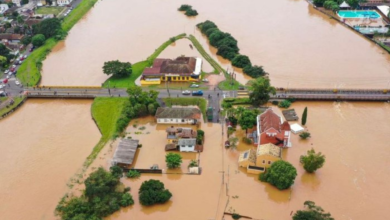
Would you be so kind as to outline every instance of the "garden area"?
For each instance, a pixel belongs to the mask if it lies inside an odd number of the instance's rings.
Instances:
[[[56,16],[66,8],[64,7],[60,7],[51,6],[47,7],[40,7],[35,10],[35,13],[38,14],[45,15],[50,14],[54,14]]]

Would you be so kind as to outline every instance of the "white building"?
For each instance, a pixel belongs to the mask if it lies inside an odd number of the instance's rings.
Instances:
[[[57,0],[57,5],[60,6],[64,6],[68,5],[73,1],[71,0]]]
[[[196,146],[196,140],[195,138],[192,138],[188,139],[180,139],[178,140],[178,144],[180,152],[198,152],[195,150]]]
[[[21,5],[21,0],[12,0],[12,3],[16,4],[16,6],[20,7]]]
[[[10,7],[6,4],[0,4],[0,14],[4,14],[9,8]]]
[[[158,124],[195,124],[200,123],[201,115],[201,111],[196,107],[159,107],[156,112],[155,116]]]

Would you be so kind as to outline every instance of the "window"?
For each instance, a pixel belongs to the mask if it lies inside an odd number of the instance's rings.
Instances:
[[[164,119],[164,122],[168,122],[168,120],[166,119]]]
[[[174,119],[170,119],[171,123],[173,120]]]
[[[262,163],[265,164],[265,160],[263,160]]]
[[[185,122],[184,118],[183,120],[182,118],[181,122]]]
[[[270,161],[268,161],[269,166],[272,162]]]

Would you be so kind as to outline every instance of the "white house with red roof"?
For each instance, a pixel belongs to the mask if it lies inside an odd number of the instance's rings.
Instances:
[[[286,121],[283,122],[283,119],[278,115],[270,108],[261,114],[257,116],[257,138],[255,138],[255,144],[260,145],[268,144],[270,143],[280,147],[293,147],[290,140],[291,132],[290,124]]]

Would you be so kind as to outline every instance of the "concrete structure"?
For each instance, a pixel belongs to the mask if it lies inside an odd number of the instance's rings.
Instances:
[[[158,124],[195,124],[200,123],[201,115],[201,111],[196,107],[159,107],[156,112],[155,116]]]
[[[0,14],[4,14],[9,8],[10,7],[6,4],[0,4]]]
[[[296,123],[294,124],[292,124],[291,127],[291,131],[295,134],[297,134],[304,131],[304,128],[298,124]]]
[[[349,9],[350,7],[350,5],[344,1],[345,2],[342,2],[339,6],[340,9]]]
[[[268,109],[261,114],[257,116],[257,129],[255,135],[258,136],[253,138],[255,144],[259,145],[271,143],[278,146],[283,147],[291,147],[292,145],[290,141],[290,133],[291,129],[289,124],[287,121],[283,122],[283,120],[278,114],[274,113],[272,109]]]
[[[166,59],[155,59],[153,66],[144,70],[141,77],[141,85],[159,84],[163,81],[173,82],[177,82],[198,81],[200,77],[202,65],[202,58],[186,57],[182,56],[175,59],[176,60]]]
[[[257,149],[258,150],[251,149],[244,152],[240,154],[238,163],[239,163],[240,168],[241,167],[247,168],[247,172],[249,173],[256,174],[263,172],[268,168],[272,165],[271,164],[277,161],[282,159],[281,152],[282,154],[282,149],[279,147],[273,144],[265,144],[263,145],[259,145]]]
[[[197,145],[196,139],[197,137],[197,131],[196,131],[191,128],[176,128],[172,126],[166,129],[167,135],[167,143],[165,147],[166,152],[167,151],[171,151],[178,150],[182,152],[202,152],[203,150],[203,146],[201,145]]]

